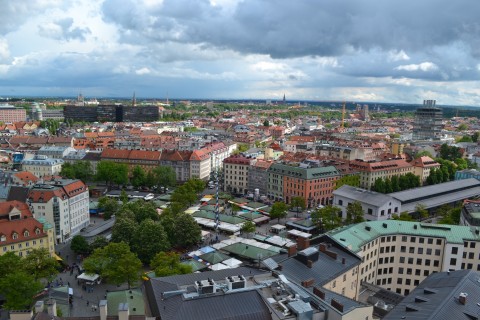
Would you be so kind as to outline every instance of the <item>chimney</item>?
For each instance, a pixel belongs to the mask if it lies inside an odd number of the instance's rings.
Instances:
[[[288,255],[289,257],[295,255],[297,252],[297,248],[294,244],[292,247],[291,245],[288,249]]]
[[[44,301],[42,300],[35,302],[35,313],[39,313],[44,311]]]
[[[466,293],[462,293],[464,292],[460,293],[459,297],[458,301],[459,299],[459,301],[462,305],[466,305],[467,301],[467,298],[468,294]]]
[[[118,320],[128,320],[129,318],[129,307],[128,303],[120,303],[118,309]]]
[[[316,287],[313,288],[313,293],[320,298],[320,299],[325,300],[325,292],[321,290]]]
[[[311,260],[307,260],[307,266],[308,268],[312,268],[313,264],[313,261]]]
[[[10,311],[9,314],[9,319],[12,320],[30,320],[33,318],[33,314],[32,310],[19,310],[17,311]]]
[[[107,318],[107,300],[100,300],[99,305],[100,320],[106,320]]]
[[[56,317],[57,315],[56,304],[56,300],[53,299],[49,299],[47,302],[47,309],[48,315]]]
[[[327,247],[326,248],[326,244],[322,243],[321,245],[320,243],[319,249],[321,252],[325,252]]]

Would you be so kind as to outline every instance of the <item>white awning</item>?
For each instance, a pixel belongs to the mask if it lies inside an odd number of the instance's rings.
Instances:
[[[89,274],[83,273],[76,278],[78,279],[88,281],[96,281],[99,277],[99,275],[97,274]]]

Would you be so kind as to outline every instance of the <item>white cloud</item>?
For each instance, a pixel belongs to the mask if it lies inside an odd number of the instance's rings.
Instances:
[[[388,54],[388,60],[393,62],[410,60],[410,57],[406,54],[404,50],[399,50],[401,51],[390,51]]]
[[[150,74],[151,72],[149,68],[144,67],[144,68],[139,69],[134,72],[138,75],[143,75]]]
[[[0,62],[1,62],[8,59],[10,56],[9,46],[7,40],[2,38],[0,38]]]
[[[433,71],[438,70],[438,66],[435,64],[431,62],[423,62],[419,64],[416,64],[402,65],[395,68],[395,70],[414,71],[425,71],[423,72],[429,71]]]

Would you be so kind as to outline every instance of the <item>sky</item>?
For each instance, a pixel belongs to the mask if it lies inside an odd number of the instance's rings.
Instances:
[[[480,106],[480,1],[462,0],[228,0],[0,0],[0,96],[75,96],[81,92],[86,98],[107,97],[131,97],[135,91],[136,98],[257,99],[281,100],[285,93],[287,101],[318,100],[419,103],[426,99],[436,99],[438,104]]]

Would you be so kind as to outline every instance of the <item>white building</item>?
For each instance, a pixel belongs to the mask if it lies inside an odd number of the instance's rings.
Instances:
[[[82,228],[86,227],[90,224],[89,211],[89,195],[88,188],[83,182],[79,180],[62,179],[60,180],[50,181],[44,184],[36,184],[29,191],[27,199],[35,218],[44,218],[55,227],[55,236],[57,243],[64,242],[80,232]]]
[[[62,168],[64,161],[61,159],[51,159],[44,155],[36,155],[33,159],[23,160],[22,163],[22,168],[24,171],[28,171],[32,173],[36,176],[40,178],[45,176],[49,176],[58,175]]]

